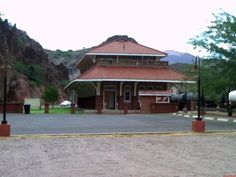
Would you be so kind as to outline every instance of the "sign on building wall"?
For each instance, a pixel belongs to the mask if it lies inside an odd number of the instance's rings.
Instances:
[[[168,96],[156,96],[156,103],[170,103],[170,97]]]

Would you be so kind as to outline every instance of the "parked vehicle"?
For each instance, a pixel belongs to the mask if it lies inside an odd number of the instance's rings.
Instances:
[[[236,90],[232,91],[229,93],[229,101],[232,103],[236,104]]]
[[[71,102],[67,100],[63,101],[60,105],[63,107],[67,107],[71,106]]]

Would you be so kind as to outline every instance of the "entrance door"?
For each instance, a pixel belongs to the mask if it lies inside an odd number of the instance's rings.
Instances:
[[[105,97],[106,109],[115,109],[115,104],[116,98],[115,100],[116,96],[116,91],[105,91]]]

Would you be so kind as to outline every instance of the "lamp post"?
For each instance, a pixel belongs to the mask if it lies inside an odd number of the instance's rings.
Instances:
[[[6,110],[7,96],[7,92],[6,94],[7,90],[7,63],[5,59],[4,77],[4,82],[3,86],[4,84],[3,95],[3,119],[1,123],[3,124],[7,124],[6,115]]]
[[[4,70],[4,82],[3,87],[4,85],[3,92],[3,120],[1,121],[0,128],[0,136],[4,136],[6,137],[10,136],[10,123],[9,125],[6,119],[6,115],[7,99],[7,66],[8,68],[7,63],[7,57],[6,59],[8,52],[7,54],[8,49],[6,49],[5,54],[7,55],[4,55],[5,59],[5,67],[3,68]]]
[[[196,120],[200,120],[198,121],[202,120],[201,113],[200,115],[201,109],[201,71],[200,66],[201,68],[201,62],[199,57],[197,55],[196,60],[198,71],[198,78],[197,82],[198,86],[198,109],[197,113],[198,113]]]
[[[201,113],[201,67],[200,69],[201,65],[201,62],[199,57],[197,56],[196,58],[196,62],[195,63],[198,68],[198,77],[197,81],[198,93],[198,114],[196,119],[192,121],[192,131],[197,133],[201,133],[205,132],[205,121],[203,120],[202,119],[200,111]]]

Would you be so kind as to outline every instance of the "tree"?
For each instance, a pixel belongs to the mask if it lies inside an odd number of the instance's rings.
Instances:
[[[236,47],[236,17],[226,12],[221,12],[217,14],[213,14],[215,19],[211,23],[207,30],[191,39],[190,38],[190,43],[196,48],[203,49],[207,51],[208,55],[207,60],[203,60],[202,65],[202,76],[204,92],[208,95],[212,97],[221,97],[221,95],[227,96],[230,91],[236,88],[236,50],[235,45]]]
[[[59,97],[59,93],[57,89],[53,86],[48,86],[45,90],[43,94],[43,98],[46,103],[49,103],[54,104],[57,100],[58,102]]]

